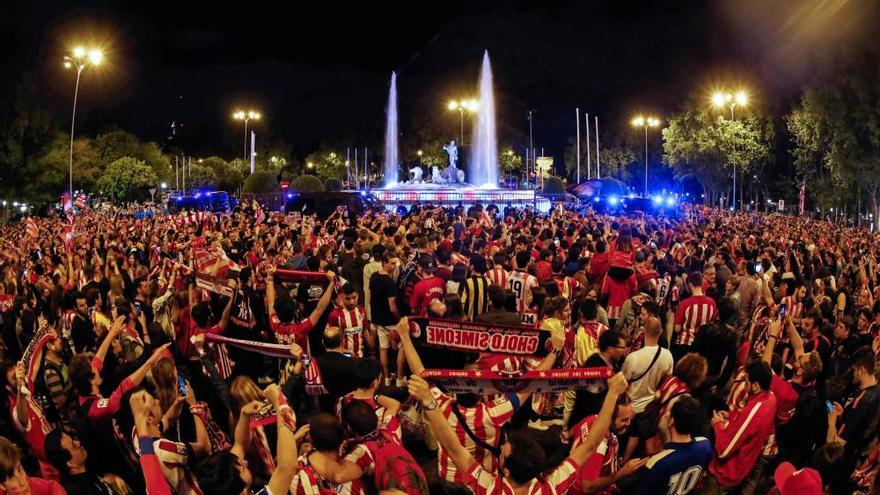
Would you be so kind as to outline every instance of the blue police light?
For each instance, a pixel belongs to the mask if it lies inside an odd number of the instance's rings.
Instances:
[[[616,196],[610,196],[608,200],[609,204],[612,205],[617,205],[619,201],[619,198]]]
[[[655,205],[659,205],[662,204],[663,199],[662,196],[657,195],[652,198],[653,202]]]
[[[287,197],[288,199],[293,198],[293,194],[291,193],[287,193]]]
[[[367,192],[365,191],[361,191],[360,193],[362,197],[366,197],[367,196]]]
[[[669,198],[666,198],[666,205],[669,206],[674,206],[675,204],[675,198],[671,197],[667,197]]]
[[[596,195],[593,199],[594,202],[599,202],[600,200],[601,199],[597,196]]]

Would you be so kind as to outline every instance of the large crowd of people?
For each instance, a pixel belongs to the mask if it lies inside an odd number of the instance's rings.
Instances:
[[[225,214],[132,215],[127,211],[82,211],[0,227],[0,341],[5,382],[0,428],[0,479],[7,494],[233,494],[306,495],[387,493],[504,495],[625,494],[877,494],[879,464],[877,362],[880,347],[880,237],[865,230],[798,218],[685,206],[677,217],[613,216],[558,206],[547,212],[491,205],[447,207],[413,206],[406,211],[351,214],[342,207],[327,218],[286,212],[265,213],[254,203]],[[533,355],[469,352],[425,345],[423,319],[466,322],[475,328],[529,329],[547,337]],[[551,370],[589,370],[598,376],[561,391],[531,393],[528,389],[452,393],[426,372],[440,368],[518,377]]]

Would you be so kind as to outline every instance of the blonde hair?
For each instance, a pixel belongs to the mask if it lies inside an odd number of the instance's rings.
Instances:
[[[238,416],[242,407],[247,404],[253,401],[262,401],[263,397],[262,392],[255,382],[246,376],[240,375],[234,379],[229,389],[233,402],[233,412],[236,417]]]
[[[152,381],[156,388],[156,396],[159,401],[163,413],[167,411],[174,403],[177,399],[179,393],[177,387],[177,371],[173,360],[167,357],[163,357],[158,360],[151,370]]]

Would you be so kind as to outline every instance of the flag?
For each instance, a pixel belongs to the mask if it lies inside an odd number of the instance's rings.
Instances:
[[[42,323],[29,343],[22,356],[22,361],[25,366],[27,386],[28,390],[33,390],[39,368],[42,362],[42,358],[46,344],[50,341],[56,339],[55,335],[49,331],[48,324]]]
[[[261,224],[265,221],[266,217],[265,213],[262,209],[258,207],[255,212],[255,221],[257,224]]]
[[[805,201],[806,177],[804,177],[801,186],[799,194],[799,216],[803,216],[804,213]]]
[[[36,222],[33,217],[28,217],[26,221],[26,235],[32,238],[38,238],[39,230],[37,226]]]

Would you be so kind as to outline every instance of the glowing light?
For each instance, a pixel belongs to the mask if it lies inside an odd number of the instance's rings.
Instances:
[[[64,63],[64,67],[68,69],[72,67],[72,65],[69,61],[65,61]]]
[[[662,203],[663,199],[661,196],[654,196],[653,198],[653,202],[658,205]]]
[[[95,65],[99,65],[103,60],[103,52],[98,49],[93,49],[88,52],[88,59],[91,64]]]
[[[160,185],[161,189],[165,190],[166,188],[167,190],[167,184],[166,182],[162,182]]]
[[[87,52],[85,48],[81,46],[76,46],[78,47],[73,48],[72,52],[75,58],[81,58],[85,56]]]
[[[718,108],[724,107],[730,99],[730,95],[722,92],[714,92],[711,98],[712,105]]]
[[[749,99],[748,94],[744,90],[740,90],[735,94],[734,99],[735,103],[740,106],[744,106],[748,105]]]
[[[608,200],[609,204],[613,205],[617,205],[619,202],[619,198],[616,196],[610,196]]]
[[[22,212],[26,212],[27,210],[27,206],[25,205],[21,205],[20,207],[20,211]]]
[[[642,116],[636,116],[632,121],[632,125],[636,127],[640,127],[645,125],[645,118]]]
[[[307,162],[307,167],[311,169],[312,168],[314,167],[314,164],[311,162]]]
[[[453,100],[452,100],[448,102],[447,108],[450,110],[458,110],[459,108],[459,104],[457,101]]]
[[[675,199],[672,197],[667,197],[666,200],[666,205],[669,206],[673,206],[675,203]]]

